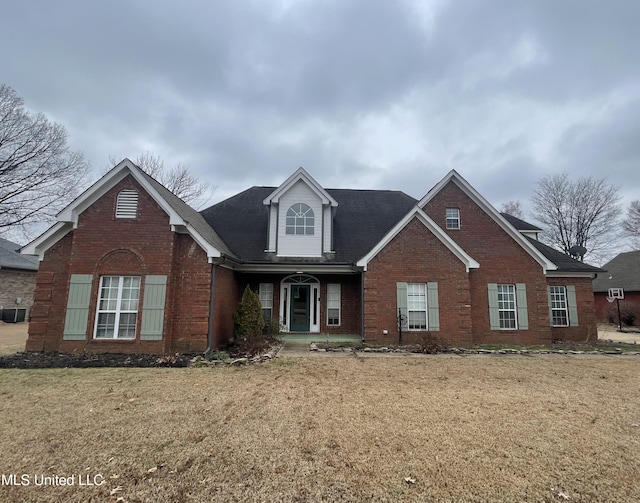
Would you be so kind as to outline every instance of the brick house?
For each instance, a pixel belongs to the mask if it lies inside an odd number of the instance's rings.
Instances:
[[[38,269],[38,261],[33,257],[21,255],[19,251],[21,246],[0,237],[0,321],[23,321],[28,319],[33,300],[33,296],[36,283],[36,273]]]
[[[601,267],[607,272],[599,275],[593,281],[593,287],[597,320],[603,322],[613,321],[618,324],[617,307],[616,302],[610,303],[607,300],[609,288],[622,288],[624,293],[624,300],[620,301],[622,311],[630,311],[636,314],[636,325],[640,324],[640,250],[636,250],[619,254],[609,262]]]
[[[394,343],[399,339],[398,312],[402,321],[403,340],[409,343],[429,331],[453,344],[494,342],[549,343],[556,339],[582,340],[597,337],[591,280],[600,269],[578,262],[538,242],[536,227],[498,212],[473,188],[453,170],[419,201],[401,192],[385,190],[325,189],[301,167],[278,187],[252,187],[199,213],[195,211],[126,159],[60,213],[57,224],[22,250],[41,258],[27,350],[77,350],[162,353],[175,352],[201,352],[221,345],[232,337],[232,317],[245,285],[259,293],[266,319],[277,321],[285,332],[333,334],[360,334],[365,342]]]

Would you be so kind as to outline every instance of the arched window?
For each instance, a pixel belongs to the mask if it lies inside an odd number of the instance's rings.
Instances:
[[[134,219],[137,217],[138,195],[137,191],[132,189],[123,189],[118,193],[116,207],[116,218],[130,219]]]
[[[289,208],[286,215],[286,234],[293,235],[314,235],[314,212],[309,206],[303,203],[296,203]]]

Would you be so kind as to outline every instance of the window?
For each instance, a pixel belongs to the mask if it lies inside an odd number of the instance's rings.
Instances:
[[[140,277],[134,276],[102,276],[100,284],[98,306],[96,319],[95,338],[100,339],[135,339],[138,311],[138,305],[140,289]]]
[[[457,208],[446,208],[446,229],[460,229],[460,210]]]
[[[551,313],[551,322],[553,326],[569,326],[569,319],[566,289],[564,286],[549,286],[549,298]]]
[[[501,329],[517,329],[516,304],[516,298],[515,285],[497,285],[498,295],[498,299],[499,321]]]
[[[327,326],[340,326],[341,288],[341,284],[327,284]]]
[[[137,217],[138,195],[137,191],[132,189],[124,189],[117,195],[116,212],[116,218],[130,219],[134,219]]]
[[[259,288],[259,296],[261,303],[263,316],[266,323],[270,324],[272,320],[273,293],[273,284],[269,283],[260,283]]]
[[[297,203],[290,207],[286,216],[286,234],[293,235],[314,235],[314,212],[309,206],[303,203]]]
[[[407,283],[407,300],[408,326],[409,330],[427,330],[427,307],[426,284],[422,283]]]

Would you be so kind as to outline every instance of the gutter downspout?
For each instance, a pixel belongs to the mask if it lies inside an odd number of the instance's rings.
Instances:
[[[363,269],[360,273],[361,275],[361,332],[361,340],[364,344],[365,340],[365,308],[364,310],[365,298],[364,275],[365,273]]]

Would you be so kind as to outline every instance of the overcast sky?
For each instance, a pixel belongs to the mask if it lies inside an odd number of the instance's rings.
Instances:
[[[109,164],[109,156],[133,158],[149,150],[170,164],[183,163],[216,188],[213,203],[253,185],[278,185],[301,165],[326,188],[381,188],[402,190],[419,199],[453,167],[497,207],[508,200],[521,200],[526,206],[536,181],[546,173],[567,172],[573,177],[590,175],[620,186],[625,204],[640,197],[640,2],[636,0],[473,0],[465,1],[299,0],[167,1],[8,0],[2,7],[0,81],[13,87],[32,111],[42,112],[67,128],[72,148],[83,151],[97,174]]]

